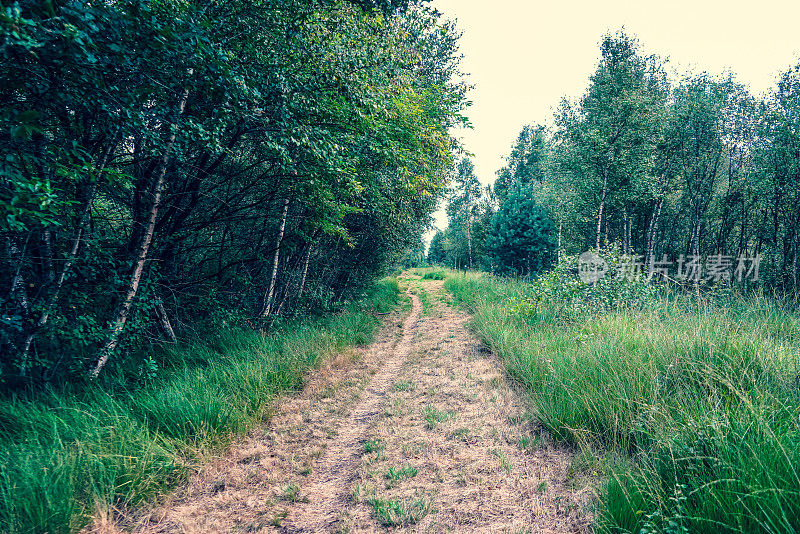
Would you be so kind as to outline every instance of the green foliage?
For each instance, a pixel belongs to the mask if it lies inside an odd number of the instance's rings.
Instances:
[[[400,468],[390,467],[385,474],[385,478],[395,483],[402,481],[402,480],[415,477],[418,473],[418,469],[416,467],[406,464]]]
[[[405,253],[398,263],[400,269],[405,270],[427,266],[427,261],[425,253],[425,244],[421,235],[417,243]]]
[[[488,223],[494,211],[494,197],[490,187],[482,188],[481,184],[474,172],[474,166],[469,158],[461,159],[453,170],[453,181],[446,209],[449,223],[445,231],[438,231],[432,240],[428,256],[429,263],[449,266],[456,269],[482,267],[486,262],[485,242]]]
[[[382,451],[384,449],[385,445],[383,441],[379,439],[375,439],[373,440],[368,440],[364,442],[363,446],[365,454],[368,454]]]
[[[492,221],[487,240],[487,250],[494,269],[501,274],[526,275],[533,275],[545,269],[553,263],[556,244],[553,237],[554,225],[547,214],[534,199],[530,186],[516,182],[508,191]]]
[[[549,152],[549,142],[547,138],[546,131],[543,126],[524,126],[507,159],[507,164],[497,172],[497,179],[494,185],[494,192],[502,203],[511,187],[515,184],[526,185],[534,184],[538,185],[544,180]]]
[[[606,262],[607,273],[595,282],[582,281],[579,275],[579,258],[575,256],[564,256],[556,267],[538,276],[525,285],[524,297],[515,297],[510,304],[510,309],[521,317],[536,321],[539,313],[566,321],[577,321],[594,314],[625,309],[641,309],[654,301],[667,290],[653,282],[644,274],[630,276],[624,271],[625,261],[616,247],[599,251],[598,255]]]
[[[187,476],[189,466],[201,460],[205,452],[226,446],[235,435],[241,434],[266,418],[276,395],[303,385],[303,374],[330,355],[350,345],[368,343],[379,322],[372,310],[388,311],[396,305],[399,292],[396,280],[382,282],[339,315],[284,325],[269,334],[239,329],[219,329],[205,341],[166,347],[152,355],[161,370],[161,375],[137,386],[121,385],[115,390],[94,386],[80,391],[54,390],[45,395],[14,396],[0,400],[0,530],[9,534],[27,532],[78,532],[97,509],[140,505],[161,495]]]
[[[424,497],[411,501],[391,499],[382,499],[377,497],[373,497],[366,500],[371,505],[373,513],[383,526],[388,527],[396,527],[409,525],[413,525],[419,522],[434,509],[430,500]]]
[[[422,277],[423,280],[444,280],[446,277],[446,272],[439,270],[435,270],[425,273]]]
[[[295,317],[340,308],[413,250],[413,263],[421,260],[420,237],[444,191],[456,144],[448,130],[463,120],[465,85],[458,81],[457,31],[434,10],[416,2],[392,1],[224,0],[217,2],[136,0],[129,2],[21,2],[0,8],[0,161],[0,228],[3,232],[0,268],[0,380],[6,388],[44,387],[47,383],[79,383],[116,337],[108,370],[140,376],[139,353],[164,339],[193,337],[193,330],[238,325],[265,327]]]
[[[427,259],[430,264],[435,265],[441,265],[447,263],[447,252],[445,249],[445,235],[443,231],[437,230],[432,239],[429,247]]]
[[[429,429],[433,429],[437,427],[439,423],[449,420],[450,416],[447,412],[441,411],[436,408],[432,406],[426,406],[423,410],[423,416],[426,423],[426,427]]]
[[[796,382],[800,336],[800,317],[782,303],[761,298],[726,295],[698,302],[679,294],[650,295],[644,286],[640,298],[617,299],[614,306],[594,308],[591,288],[579,288],[582,312],[566,322],[561,314],[560,296],[548,294],[554,274],[532,284],[472,275],[448,278],[446,286],[456,298],[475,309],[475,327],[485,341],[502,358],[509,373],[525,388],[534,416],[559,439],[606,457],[608,480],[602,493],[596,527],[599,532],[791,532],[800,529],[798,418],[800,403]],[[535,313],[520,313],[513,307],[520,301],[536,302]]]

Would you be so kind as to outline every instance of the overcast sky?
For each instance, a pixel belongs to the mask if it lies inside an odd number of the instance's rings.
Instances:
[[[779,73],[800,61],[800,0],[719,1],[697,0],[583,0],[579,1],[559,0],[533,1],[513,0],[433,0],[432,4],[449,19],[455,19],[462,33],[463,70],[475,86],[469,97],[473,104],[467,113],[475,129],[456,132],[474,156],[477,177],[485,184],[492,183],[521,127],[529,123],[551,123],[552,114],[562,97],[576,98],[582,94],[599,59],[598,43],[604,33],[622,28],[639,39],[644,54],[655,53],[670,60],[667,70],[721,73],[730,70],[757,95],[772,87]],[[437,227],[446,227],[444,215],[437,213]]]

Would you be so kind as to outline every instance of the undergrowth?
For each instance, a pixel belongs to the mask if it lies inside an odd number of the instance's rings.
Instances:
[[[446,279],[447,275],[446,270],[439,267],[419,267],[411,270],[410,272],[415,275],[420,276],[424,280],[442,280]]]
[[[574,270],[562,267],[529,283],[487,276],[451,274],[444,286],[475,314],[474,326],[488,345],[502,358],[508,371],[525,389],[534,415],[559,439],[605,459],[607,482],[602,490],[595,528],[599,532],[673,533],[696,532],[779,533],[800,531],[800,316],[782,304],[756,295],[745,297],[726,292],[704,296],[700,300],[640,281],[635,285],[609,281],[606,286],[580,283]]]
[[[187,475],[190,465],[200,462],[207,453],[225,446],[231,439],[267,419],[276,394],[302,386],[304,373],[346,346],[369,343],[379,322],[373,311],[386,312],[396,306],[399,290],[396,280],[386,280],[338,315],[283,324],[266,334],[250,330],[222,329],[202,341],[169,347],[147,357],[148,366],[162,371],[139,382],[90,387],[79,391],[57,390],[0,398],[0,533],[47,532],[53,534],[75,532],[84,527],[94,513],[140,505],[170,490]]]

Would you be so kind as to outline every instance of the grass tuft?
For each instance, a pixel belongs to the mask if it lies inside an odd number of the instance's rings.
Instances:
[[[445,272],[441,270],[437,270],[425,273],[422,277],[423,280],[444,280],[447,276]]]
[[[409,465],[405,465],[401,468],[389,467],[385,475],[385,478],[393,483],[397,483],[401,481],[406,479],[415,477],[418,473],[418,469],[416,467]]]
[[[385,447],[383,440],[379,439],[372,440],[368,440],[363,443],[364,451],[365,454],[368,454],[382,451]]]
[[[375,497],[371,497],[365,501],[371,505],[373,513],[380,523],[386,527],[398,527],[416,524],[420,521],[433,510],[432,502],[424,496],[411,502],[397,499],[388,500]]]
[[[437,427],[439,423],[449,420],[450,415],[446,412],[440,411],[432,406],[426,406],[423,411],[423,416],[426,423],[426,427],[429,429],[433,429]]]

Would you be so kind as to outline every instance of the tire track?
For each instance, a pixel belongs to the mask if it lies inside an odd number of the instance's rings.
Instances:
[[[339,518],[339,513],[347,506],[350,484],[360,460],[364,441],[370,426],[380,414],[384,401],[413,346],[413,340],[419,327],[422,306],[418,297],[410,291],[406,291],[412,302],[412,310],[403,322],[401,339],[383,362],[379,370],[366,388],[360,401],[339,427],[338,440],[328,448],[315,467],[315,473],[304,487],[303,496],[308,503],[297,503],[286,518],[282,531],[290,534],[329,531]]]

